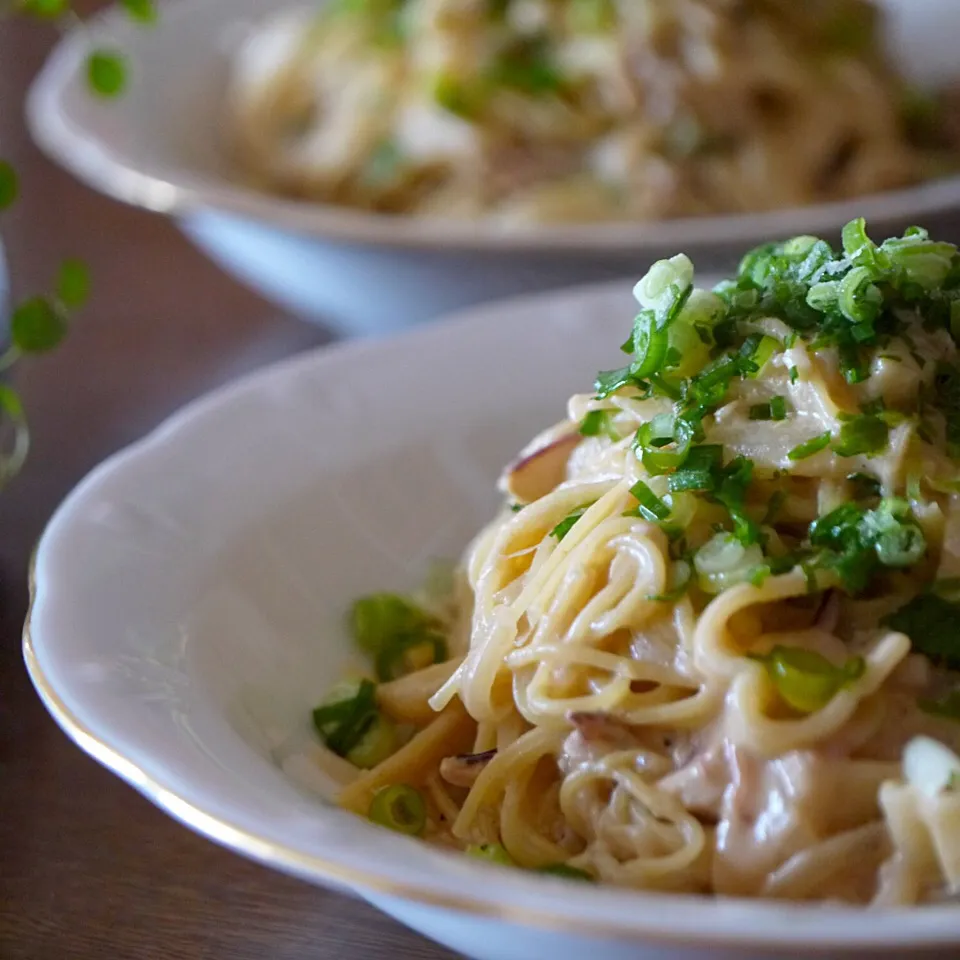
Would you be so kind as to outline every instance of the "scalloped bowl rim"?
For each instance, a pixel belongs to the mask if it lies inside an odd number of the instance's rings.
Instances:
[[[774,237],[833,230],[859,215],[878,222],[916,219],[960,206],[960,174],[927,181],[911,187],[829,203],[756,213],[690,217],[634,223],[548,224],[505,228],[493,223],[378,214],[275,196],[220,177],[194,173],[186,166],[172,167],[162,175],[138,169],[111,139],[81,125],[64,106],[64,96],[81,74],[85,55],[92,44],[109,41],[146,42],[119,8],[106,10],[90,20],[86,31],[65,37],[49,58],[29,91],[26,118],[36,142],[49,155],[87,185],[122,202],[181,218],[204,208],[233,214],[284,230],[330,240],[380,246],[420,249],[542,253],[595,254],[631,253],[670,247],[678,249],[730,244],[751,245]],[[164,21],[151,29],[154,35],[190,16],[192,6],[204,0],[183,0],[165,9]]]

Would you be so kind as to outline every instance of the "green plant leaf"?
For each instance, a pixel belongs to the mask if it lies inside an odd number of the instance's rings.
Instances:
[[[127,71],[126,62],[123,56],[117,52],[105,49],[100,49],[92,52],[89,56],[87,62],[87,77],[90,88],[97,94],[105,98],[112,98],[118,96],[124,91],[127,81]]]
[[[61,265],[57,282],[57,296],[63,306],[69,309],[77,309],[84,305],[88,299],[90,287],[90,278],[88,269],[82,261],[75,259],[66,259]]]
[[[26,457],[29,446],[29,434],[22,404],[19,396],[13,388],[5,384],[0,384],[0,489],[19,471]],[[8,434],[11,438],[8,443]]]
[[[151,24],[155,22],[157,18],[157,12],[153,0],[121,0],[123,6],[131,18],[141,23],[147,24]]]
[[[16,200],[19,194],[19,180],[15,168],[7,161],[0,158],[0,211],[10,207]]]
[[[39,18],[52,20],[61,17],[69,8],[69,0],[21,0],[20,7],[24,12]]]
[[[24,353],[39,353],[49,351],[59,344],[67,332],[67,322],[61,311],[47,297],[37,296],[24,301],[15,308],[11,321],[11,333],[14,344]]]

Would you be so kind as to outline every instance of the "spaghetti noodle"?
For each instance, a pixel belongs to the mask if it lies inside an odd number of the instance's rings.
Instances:
[[[502,477],[506,507],[472,543],[461,566],[459,601],[444,608],[379,595],[357,603],[354,630],[367,650],[391,648],[422,668],[381,680],[379,709],[410,731],[398,733],[399,750],[343,789],[342,805],[365,815],[377,790],[400,783],[426,797],[425,837],[497,860],[636,888],[764,897],[906,904],[947,895],[960,886],[960,678],[960,486],[956,458],[960,452],[960,254],[917,228],[877,246],[857,220],[844,229],[841,252],[810,236],[760,248],[746,257],[736,278],[708,291],[693,287],[693,265],[682,255],[655,265],[634,291],[639,304],[624,368],[600,374],[594,392],[572,397],[566,420],[534,440]],[[451,647],[427,666],[436,632],[449,638]]]

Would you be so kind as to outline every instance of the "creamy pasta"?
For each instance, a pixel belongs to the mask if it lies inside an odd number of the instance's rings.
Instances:
[[[660,218],[795,206],[872,193],[914,182],[934,172],[932,151],[918,148],[914,134],[943,132],[928,104],[909,93],[885,60],[878,37],[877,11],[864,0],[554,0],[334,0],[316,12],[284,13],[257,28],[235,57],[226,110],[232,148],[245,172],[270,190],[373,210],[521,222]]]
[[[917,228],[877,246],[857,220],[845,228],[840,252],[812,236],[762,247],[745,257],[737,276],[710,291],[695,287],[692,263],[683,255],[655,264],[634,290],[639,306],[621,369],[600,373],[594,391],[571,398],[565,420],[534,439],[502,476],[505,507],[469,548],[446,606],[378,594],[357,602],[352,621],[359,645],[375,656],[378,679],[334,696],[314,717],[327,743],[367,770],[343,788],[341,804],[381,823],[503,863],[643,889],[884,904],[915,903],[960,890],[960,631],[960,254]]]

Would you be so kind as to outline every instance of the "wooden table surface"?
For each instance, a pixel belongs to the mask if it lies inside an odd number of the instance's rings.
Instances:
[[[102,458],[145,433],[187,400],[253,367],[325,342],[324,332],[288,318],[238,286],[206,261],[164,219],[126,208],[87,191],[41,157],[29,142],[21,118],[22,93],[53,39],[52,30],[39,24],[0,24],[0,155],[12,159],[23,173],[23,200],[0,221],[17,295],[46,289],[61,257],[80,255],[90,264],[95,291],[62,350],[22,367],[18,374],[32,422],[34,444],[26,471],[0,497],[0,956],[6,960],[220,960],[377,960],[381,958],[440,960],[451,956],[361,903],[279,875],[222,850],[171,820],[78,750],[49,718],[33,691],[21,662],[20,633],[25,612],[27,558],[53,509],[73,485]],[[955,219],[936,225],[941,237],[960,239],[960,223]]]
[[[29,554],[53,508],[82,475],[106,455],[139,437],[188,399],[253,367],[324,342],[323,332],[282,316],[209,265],[164,219],[125,208],[89,192],[47,162],[29,145],[21,118],[22,93],[54,36],[49,28],[27,24],[0,24],[0,155],[13,159],[23,174],[23,201],[0,221],[17,294],[45,288],[61,257],[80,254],[91,267],[96,291],[61,351],[22,367],[18,377],[31,416],[34,444],[26,471],[0,497],[0,956],[7,960],[95,960],[225,958],[232,960],[375,960],[389,957],[434,960],[451,956],[362,903],[289,879],[223,850],[174,822],[76,748],[48,717],[31,687],[20,659],[20,633],[26,605],[25,573]]]

